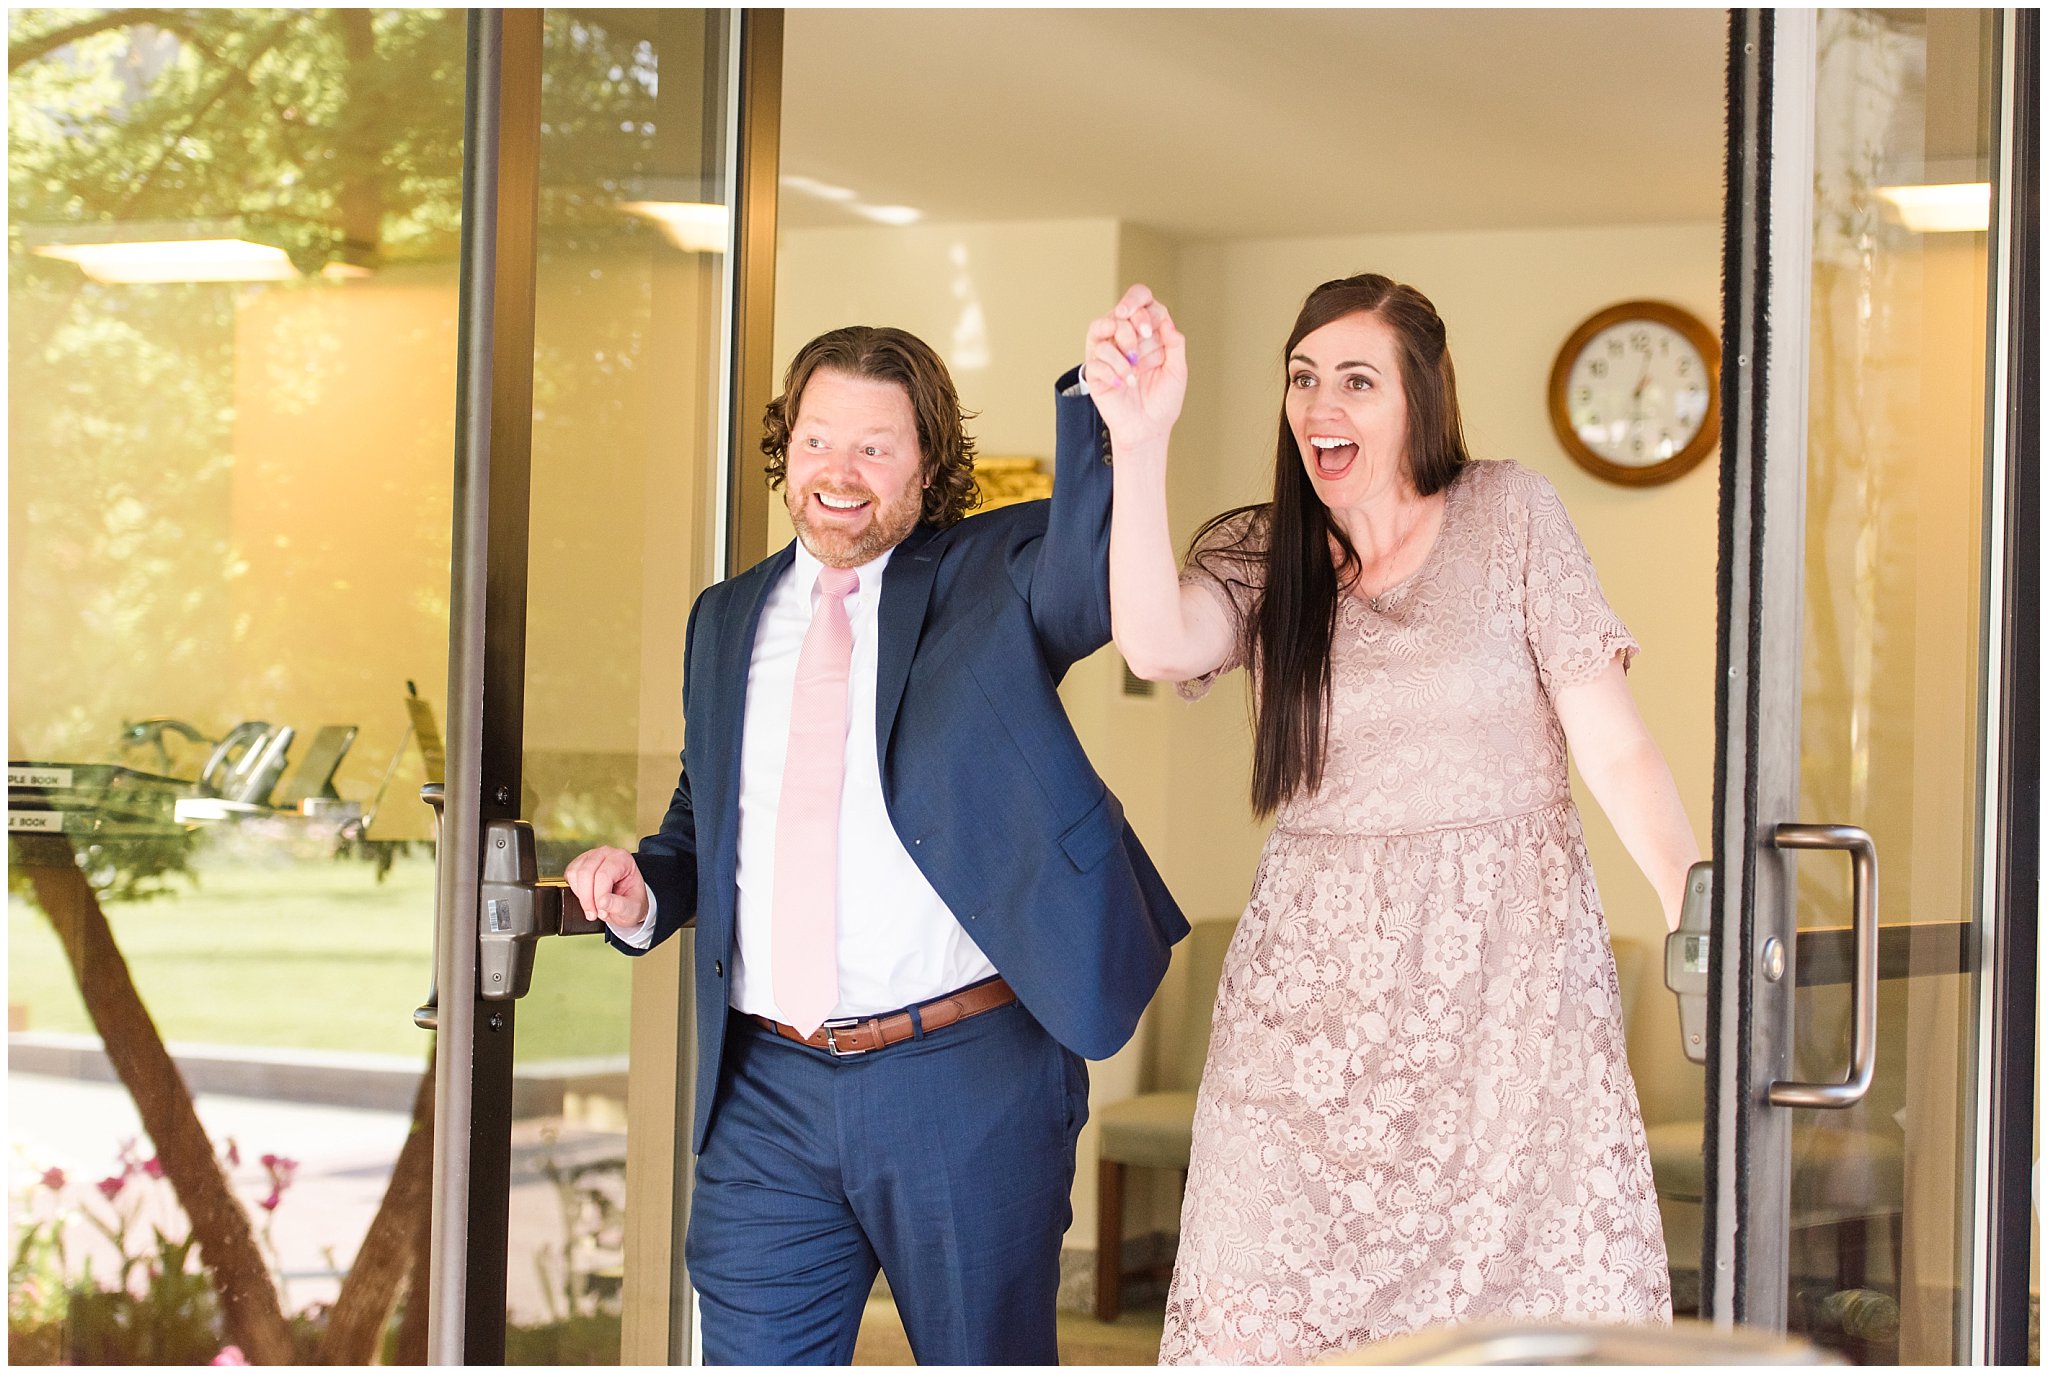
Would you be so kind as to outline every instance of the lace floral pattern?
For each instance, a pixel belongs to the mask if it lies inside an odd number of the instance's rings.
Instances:
[[[1549,697],[1638,647],[1604,601],[1589,560],[1550,484],[1514,463],[1472,463],[1450,489],[1441,534],[1420,570],[1371,605],[1345,600],[1333,650],[1330,748],[1322,788],[1283,807],[1265,850],[1218,989],[1161,1362],[1295,1363],[1441,1322],[1482,1318],[1669,1320],[1669,1275],[1639,1108],[1628,1068],[1612,952],[1567,780],[1565,743]],[[1255,576],[1198,556],[1184,576],[1210,580],[1241,616],[1257,595]],[[1214,536],[1223,542],[1256,528],[1240,524]]]

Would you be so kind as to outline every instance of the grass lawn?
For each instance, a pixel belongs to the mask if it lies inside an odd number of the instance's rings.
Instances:
[[[432,961],[433,867],[424,856],[401,857],[381,883],[368,862],[257,853],[203,855],[196,885],[178,882],[171,896],[106,908],[116,941],[165,1041],[306,1048],[424,1056],[428,1037],[410,1019],[428,989]],[[541,942],[532,992],[520,1005],[518,1059],[524,1062],[626,1053],[630,962],[593,937]],[[41,911],[18,896],[9,897],[8,996],[31,1030],[91,1032],[92,1028],[61,947]]]

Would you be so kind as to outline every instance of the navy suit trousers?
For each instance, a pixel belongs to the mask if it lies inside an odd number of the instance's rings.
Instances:
[[[1075,1140],[1087,1114],[1087,1068],[1015,1002],[873,1053],[842,1058],[792,1042],[735,1013],[728,1027],[719,1101],[698,1165],[686,1243],[689,1276],[700,1297],[703,1355],[710,1364],[848,1364],[878,1266],[885,1273],[916,1359],[927,1364],[1057,1364],[1055,1309],[1061,1239],[1070,1222]]]

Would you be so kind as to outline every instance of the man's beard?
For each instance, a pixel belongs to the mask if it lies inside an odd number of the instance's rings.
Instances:
[[[794,526],[805,547],[826,566],[848,568],[863,566],[901,542],[915,526],[921,513],[921,493],[914,487],[894,503],[885,503],[863,486],[836,490],[814,485],[800,492],[791,489],[785,499]],[[821,490],[836,498],[868,501],[867,522],[855,532],[811,522],[811,497]]]

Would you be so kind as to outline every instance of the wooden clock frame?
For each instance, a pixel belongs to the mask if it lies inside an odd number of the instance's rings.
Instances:
[[[1561,346],[1552,367],[1548,387],[1548,409],[1552,428],[1567,454],[1582,468],[1610,482],[1630,486],[1653,486],[1673,481],[1698,465],[1719,443],[1720,344],[1715,332],[1686,310],[1664,302],[1634,299],[1605,308],[1584,321]],[[1709,377],[1708,407],[1699,430],[1683,448],[1668,459],[1646,466],[1627,466],[1610,461],[1581,442],[1571,424],[1567,399],[1572,363],[1596,334],[1614,325],[1640,319],[1664,325],[1684,336],[1699,353]]]

